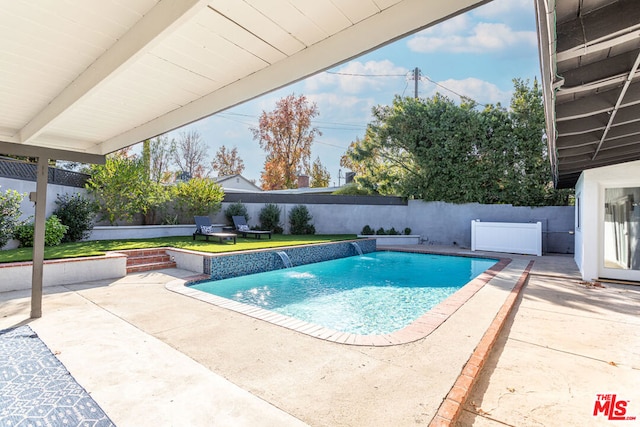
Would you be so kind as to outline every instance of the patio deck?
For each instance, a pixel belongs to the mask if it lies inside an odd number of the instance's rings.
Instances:
[[[163,285],[192,273],[177,269],[131,274],[120,280],[45,288],[42,319],[30,320],[28,291],[0,293],[0,329],[28,323],[117,426],[201,425],[294,426],[425,425],[431,421],[528,263],[535,259],[530,279],[504,329],[462,411],[459,425],[553,425],[569,403],[568,425],[585,425],[602,420],[592,416],[595,393],[617,393],[630,402],[629,414],[640,401],[640,396],[626,385],[639,383],[638,350],[640,343],[637,332],[639,288],[607,285],[605,289],[588,289],[579,283],[574,261],[568,256],[512,257],[514,261],[429,336],[418,341],[391,347],[355,347],[323,341],[168,291]],[[596,346],[583,346],[577,337],[589,337],[607,347],[607,355],[593,356]],[[421,247],[425,250],[461,252],[456,248]],[[583,375],[586,368],[592,381],[578,381]],[[618,326],[624,338],[611,333]],[[603,363],[610,356],[615,365]],[[524,345],[531,356],[522,354]],[[526,313],[538,313],[533,320]],[[563,364],[552,363],[561,357]],[[559,321],[564,328],[553,327]]]

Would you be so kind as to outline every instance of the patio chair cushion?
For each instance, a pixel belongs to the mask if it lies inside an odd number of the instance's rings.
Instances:
[[[210,233],[214,233],[215,231],[214,227],[212,226],[208,226],[204,225],[200,227],[201,233],[206,234]]]

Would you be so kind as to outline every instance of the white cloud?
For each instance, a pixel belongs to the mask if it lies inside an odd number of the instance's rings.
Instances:
[[[410,49],[416,52],[425,53],[440,52],[444,51],[454,53],[481,53],[498,52],[518,47],[535,48],[537,40],[535,31],[516,31],[503,23],[488,23],[482,22],[477,24],[468,32],[462,34],[426,32],[422,32],[408,40],[407,44]]]
[[[460,80],[449,79],[432,84],[423,92],[425,97],[430,97],[439,92],[449,98],[459,101],[460,97],[457,95],[462,95],[472,99],[478,103],[487,104],[495,104],[500,103],[506,107],[510,104],[511,91],[503,91],[494,84],[486,81],[475,78],[468,78]]]

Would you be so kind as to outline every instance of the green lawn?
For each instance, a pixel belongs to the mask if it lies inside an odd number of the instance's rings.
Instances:
[[[45,247],[45,259],[60,259],[103,255],[108,251],[164,247],[172,247],[205,252],[215,253],[289,246],[354,239],[357,235],[273,235],[271,240],[265,236],[261,239],[238,237],[235,245],[231,242],[219,243],[215,241],[206,242],[200,235],[195,242],[191,236],[169,237],[146,239],[89,241],[63,244],[52,247]],[[0,263],[32,261],[33,249],[29,247],[0,251]]]

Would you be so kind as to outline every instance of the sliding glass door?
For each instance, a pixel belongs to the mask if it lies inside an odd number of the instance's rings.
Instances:
[[[633,278],[638,276],[634,273],[624,273],[627,271],[640,270],[640,187],[629,187],[625,188],[606,188],[604,196],[603,259],[601,277],[607,278],[638,280]]]

